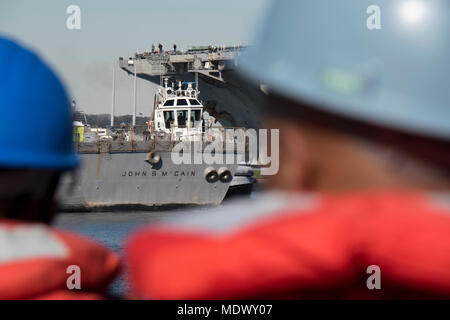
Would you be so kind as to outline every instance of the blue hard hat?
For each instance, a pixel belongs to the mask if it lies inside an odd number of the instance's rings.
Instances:
[[[0,80],[0,168],[46,169],[51,170],[67,170],[76,167],[79,159],[72,149],[72,115],[69,100],[63,85],[54,73],[35,54],[12,41],[0,37],[0,59],[1,63]]]
[[[241,57],[239,64],[244,76],[268,86],[270,90],[291,99],[309,102],[321,110],[347,117],[426,136],[450,140],[450,0],[345,0],[339,1],[325,0],[303,1],[275,0],[257,34],[254,45]]]

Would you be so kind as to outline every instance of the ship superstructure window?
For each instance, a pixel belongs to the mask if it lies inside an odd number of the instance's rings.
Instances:
[[[193,106],[197,106],[201,105],[199,101],[195,99],[189,99],[190,104]]]
[[[193,109],[192,108],[190,117],[191,127],[199,128],[202,124],[201,117],[201,109]]]
[[[177,111],[177,115],[178,127],[181,128],[186,128],[186,124],[188,117],[188,110],[179,110]]]
[[[164,117],[165,125],[167,129],[174,127],[174,111],[164,111]]]
[[[194,109],[192,110],[191,111],[191,120],[196,121],[201,121],[201,110],[199,109]]]
[[[177,106],[187,106],[188,104],[186,99],[178,99],[177,102]]]
[[[164,104],[164,106],[174,106],[174,101],[172,98],[171,100],[167,100]]]

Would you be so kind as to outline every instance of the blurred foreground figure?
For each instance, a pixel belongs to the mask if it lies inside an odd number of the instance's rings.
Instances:
[[[269,89],[265,111],[266,127],[280,129],[280,172],[267,180],[273,190],[246,203],[226,205],[213,212],[191,215],[141,231],[129,243],[128,257],[135,296],[160,299],[275,298],[450,298],[450,91],[448,85],[450,65],[450,9],[448,1],[275,1],[254,47],[240,65],[249,80],[267,85]]]
[[[0,73],[0,249],[0,299],[82,299],[99,298],[118,271],[119,265],[118,258],[104,248],[90,241],[72,234],[51,229],[48,225],[55,214],[54,195],[61,173],[76,168],[78,161],[77,156],[72,150],[72,123],[70,105],[64,88],[53,72],[34,54],[11,41],[0,38],[0,59],[3,63]]]

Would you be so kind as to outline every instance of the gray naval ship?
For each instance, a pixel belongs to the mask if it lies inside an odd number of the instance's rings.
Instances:
[[[246,51],[246,47],[240,46],[227,47],[223,46],[215,47],[195,47],[183,52],[176,50],[176,46],[171,51],[164,51],[160,44],[158,52],[153,49],[142,53],[137,53],[127,59],[119,57],[119,67],[130,75],[152,82],[158,85],[162,85],[161,78],[166,77],[177,80],[197,82],[202,90],[202,97],[205,102],[205,110],[226,126],[233,127],[260,128],[259,106],[263,97],[265,87],[253,85],[243,80],[236,71],[239,67],[237,58]]]
[[[74,122],[75,145],[81,159],[81,169],[74,173],[63,178],[62,185],[58,192],[59,201],[65,210],[96,209],[130,206],[134,209],[138,206],[215,205],[220,204],[229,191],[239,192],[249,192],[255,181],[252,168],[248,164],[253,160],[246,158],[245,148],[240,151],[235,147],[235,141],[245,141],[245,128],[239,128],[229,142],[225,132],[228,128],[208,113],[199,96],[198,82],[177,82],[178,86],[166,76],[160,76],[164,83],[155,96],[153,111],[145,128],[121,126],[107,129],[93,128],[81,121]],[[231,151],[236,157],[234,163],[226,163],[225,158],[217,163],[205,161],[205,155],[224,156]],[[173,155],[185,153],[191,158],[181,163],[174,162]],[[188,147],[180,152],[178,148],[181,144]]]

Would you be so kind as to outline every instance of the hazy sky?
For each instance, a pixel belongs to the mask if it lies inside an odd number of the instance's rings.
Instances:
[[[111,103],[112,69],[119,56],[130,57],[137,49],[141,52],[161,42],[166,49],[171,49],[174,43],[183,50],[193,45],[222,45],[247,44],[254,28],[267,8],[268,0],[138,0],[129,1],[97,0],[0,0],[0,35],[14,38],[40,53],[64,80],[72,96],[76,98],[79,108],[89,113],[110,113]],[[132,94],[133,80],[123,71],[116,68],[116,114],[128,114],[132,113]],[[148,115],[151,109],[155,86],[143,80],[138,80],[138,91],[137,112]],[[78,5],[81,9],[81,30],[68,30],[65,22],[69,16],[66,12],[68,5]]]

